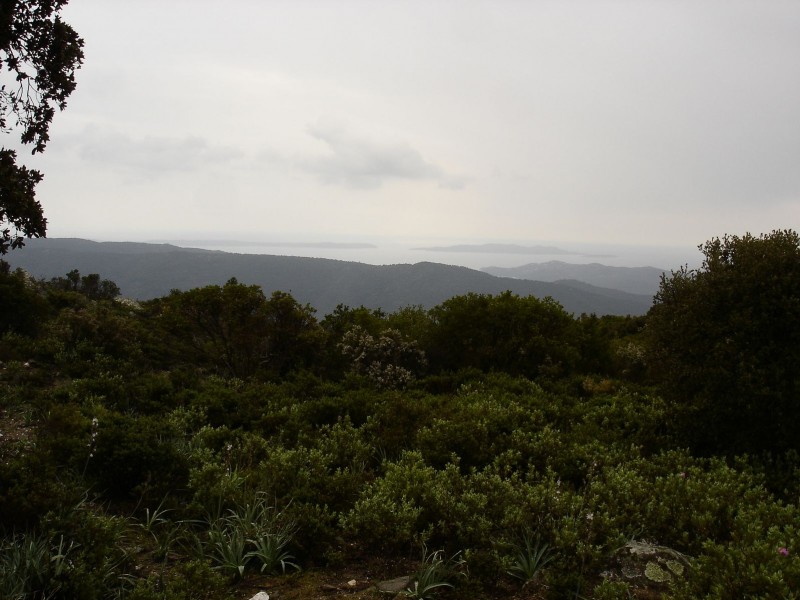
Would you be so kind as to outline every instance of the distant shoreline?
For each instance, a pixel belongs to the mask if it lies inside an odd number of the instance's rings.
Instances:
[[[319,258],[357,262],[374,265],[411,264],[421,262],[445,263],[480,270],[490,266],[507,268],[520,267],[532,262],[541,263],[560,260],[572,263],[601,263],[608,266],[627,267],[657,266],[670,270],[686,264],[693,267],[700,265],[700,255],[695,247],[687,248],[583,242],[577,241],[485,242],[481,240],[460,241],[424,239],[409,240],[361,236],[352,238],[312,239],[297,236],[289,240],[281,235],[247,236],[223,238],[228,232],[206,235],[187,232],[137,240],[127,239],[127,243],[168,244],[173,246],[244,254],[262,254]],[[101,240],[118,243],[123,240],[110,240],[104,236],[59,236]]]
[[[184,247],[188,244],[203,246],[217,246],[240,247],[252,246],[275,247],[310,248],[331,249],[373,249],[379,246],[369,243],[329,242],[279,242],[259,241],[225,240],[202,240],[167,239],[165,240],[153,240],[147,243],[166,243]]]

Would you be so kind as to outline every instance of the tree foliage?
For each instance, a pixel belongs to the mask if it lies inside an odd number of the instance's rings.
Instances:
[[[234,277],[223,286],[207,286],[183,292],[175,290],[164,300],[163,313],[165,327],[179,340],[188,341],[186,360],[199,365],[205,365],[228,377],[249,377],[257,374],[282,375],[293,369],[310,365],[321,346],[321,332],[310,306],[300,306],[291,295],[281,292],[274,292],[268,301],[259,286],[240,284]]]
[[[778,451],[798,446],[796,434],[800,425],[800,258],[800,238],[795,231],[785,230],[755,237],[751,235],[718,237],[700,246],[705,258],[701,269],[692,270],[685,267],[664,278],[646,321],[651,346],[650,364],[666,395],[675,403],[682,429],[695,447],[705,452],[723,451],[730,452]]]
[[[45,303],[22,270],[11,271],[7,263],[0,261],[0,335],[10,331],[18,333],[31,335],[38,331],[39,325],[47,311]]]
[[[422,346],[426,349],[432,368],[455,370],[466,367],[473,367],[484,371],[497,370],[530,377],[568,373],[578,361],[579,330],[573,318],[552,298],[521,297],[509,291],[496,296],[471,293],[449,299],[431,311],[432,323],[428,341]]]
[[[416,341],[405,338],[401,332],[395,329],[386,329],[374,337],[361,327],[356,325],[344,334],[342,341],[339,345],[343,354],[350,359],[352,370],[356,373],[365,375],[379,388],[390,389],[403,388],[426,365],[425,353],[419,349]]]
[[[21,130],[21,143],[33,146],[32,153],[42,152],[49,140],[49,128],[56,111],[65,109],[67,99],[76,87],[75,72],[83,60],[83,42],[72,28],[61,20],[60,13],[67,0],[4,0],[0,5],[0,75],[13,79],[10,83],[4,78],[0,91],[0,131],[9,132],[15,127]],[[15,151],[4,148],[0,150],[0,228],[0,254],[23,245],[23,238],[45,236],[46,223],[41,206],[35,199],[35,187],[42,177],[39,172],[17,165]]]
[[[65,277],[60,277],[51,279],[51,286],[58,289],[80,293],[94,300],[100,300],[104,299],[109,300],[113,299],[120,295],[121,291],[115,282],[107,279],[101,279],[99,274],[90,274],[82,277],[76,268],[67,273]]]
[[[232,280],[140,304],[101,297],[102,279],[73,272],[48,282],[0,266],[0,598],[47,597],[223,600],[261,583],[272,565],[345,565],[390,571],[419,543],[464,557],[467,569],[453,596],[481,599],[511,596],[509,567],[549,547],[554,557],[529,584],[528,597],[623,598],[635,592],[661,598],[654,588],[632,590],[618,577],[620,557],[636,539],[651,540],[695,559],[668,592],[674,599],[763,597],[791,598],[800,585],[799,535],[800,453],[792,450],[776,457],[698,457],[685,447],[679,427],[667,432],[669,404],[656,394],[662,390],[699,425],[692,431],[749,443],[787,435],[796,424],[791,399],[797,398],[798,238],[792,231],[724,239],[706,243],[707,263],[696,272],[685,269],[666,279],[644,331],[642,319],[571,317],[552,301],[508,295],[455,297],[429,311],[412,307],[392,313],[342,307],[318,325],[311,310],[281,291],[266,297],[261,289]],[[614,377],[630,366],[645,335],[651,335],[651,365],[662,366],[663,386],[652,388]],[[408,380],[404,389],[380,390],[422,367],[422,350],[435,355],[423,379]],[[288,582],[305,597],[318,590],[319,570]],[[362,377],[341,377],[331,347]],[[627,364],[616,365],[615,352],[633,344]]]
[[[40,203],[35,198],[35,186],[43,178],[39,172],[16,164],[16,154],[13,150],[0,149],[0,228],[0,256],[9,250],[23,246],[23,236],[34,237],[44,236],[46,232],[46,223]]]

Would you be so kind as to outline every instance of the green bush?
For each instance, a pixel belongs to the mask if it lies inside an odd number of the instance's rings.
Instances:
[[[240,580],[249,567],[255,567],[259,572],[267,574],[284,573],[289,569],[300,570],[293,557],[288,551],[288,546],[292,543],[296,528],[294,522],[288,518],[285,512],[270,504],[264,494],[254,494],[243,504],[237,504],[227,510],[207,515],[204,530],[195,536],[196,546],[204,557],[210,560],[216,570],[234,580]]]
[[[111,413],[105,419],[99,420],[92,456],[88,460],[87,474],[94,480],[98,489],[116,498],[123,498],[135,491],[140,494],[147,493],[161,499],[171,490],[185,487],[188,477],[188,465],[176,442],[181,436],[167,420],[151,416],[136,417]]]
[[[790,230],[777,230],[757,237],[749,234],[712,239],[699,247],[705,258],[701,268],[693,271],[685,267],[663,280],[647,319],[646,331],[650,342],[649,366],[674,408],[673,420],[683,440],[701,454],[779,452],[798,448],[800,373],[797,366],[800,361],[800,234]]]
[[[227,581],[222,574],[215,570],[206,561],[194,559],[184,562],[179,562],[165,574],[155,574],[135,581],[131,590],[123,596],[128,600],[233,600],[236,594],[227,586]]]
[[[449,299],[430,311],[431,323],[430,331],[423,344],[423,349],[428,357],[432,371],[451,371],[471,367],[486,371],[496,370],[515,375],[524,375],[530,378],[558,376],[569,373],[576,367],[580,357],[581,334],[579,325],[559,304],[550,298],[520,297],[510,292],[505,292],[496,296],[471,293]]]
[[[33,336],[39,331],[40,327],[48,312],[48,308],[44,300],[34,284],[22,270],[11,271],[8,264],[4,261],[0,261],[0,336],[10,332],[25,336]]]
[[[796,541],[800,538],[800,513],[796,506],[780,504],[765,496],[759,499],[744,498],[730,521],[730,535],[718,541],[706,540],[699,551],[689,578],[676,587],[673,593],[676,600],[685,600],[701,597],[719,600],[730,598],[793,598],[800,586],[800,558]]]

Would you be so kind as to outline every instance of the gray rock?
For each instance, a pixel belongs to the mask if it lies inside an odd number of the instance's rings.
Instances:
[[[410,584],[411,580],[411,576],[404,576],[389,580],[380,582],[376,584],[377,590],[381,593],[395,595],[405,590]]]
[[[610,561],[609,570],[604,573],[606,577],[628,583],[637,588],[661,592],[667,591],[670,583],[684,579],[692,568],[691,559],[685,555],[670,548],[641,541],[631,541],[614,553]]]

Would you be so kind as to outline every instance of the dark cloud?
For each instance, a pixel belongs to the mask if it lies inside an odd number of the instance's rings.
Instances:
[[[376,188],[391,180],[424,180],[437,181],[443,186],[457,189],[463,186],[463,182],[444,173],[441,168],[425,160],[419,152],[407,144],[399,143],[380,143],[353,136],[340,127],[321,125],[314,125],[307,130],[310,135],[326,145],[329,152],[323,156],[301,159],[298,164],[304,170],[315,175],[324,182],[355,188]]]

